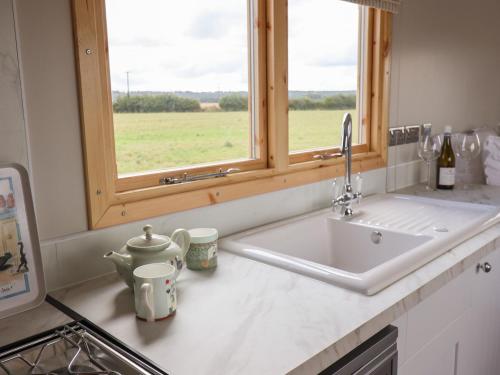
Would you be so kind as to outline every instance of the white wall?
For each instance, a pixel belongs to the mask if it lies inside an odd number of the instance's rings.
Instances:
[[[28,167],[28,161],[27,144],[24,123],[24,116],[23,112],[20,73],[18,62],[16,43],[15,27],[13,13],[12,2],[3,0],[0,3],[0,162],[16,162]]]
[[[86,231],[85,197],[79,122],[77,93],[69,0],[52,0],[48,1],[16,0],[16,9],[19,33],[20,56],[23,76],[36,209],[45,264],[50,288],[70,283],[105,272],[112,269],[100,260],[100,255],[108,249],[116,248],[130,236],[140,231],[142,222],[93,232]],[[495,19],[500,10],[500,4],[493,0],[482,0],[480,10],[471,9],[465,0],[404,0],[400,14],[394,17],[394,39],[391,93],[391,126],[396,126],[430,121],[439,126],[450,124],[462,129],[471,125],[496,124],[500,119],[500,76],[497,71],[500,54],[500,24]],[[169,232],[179,226],[214,225],[224,234],[266,221],[276,220],[327,205],[330,197],[329,181],[319,183],[176,214],[150,220],[160,232]],[[416,155],[413,145],[390,150],[391,164],[413,161]],[[367,191],[384,191],[386,187],[385,169],[367,174]],[[418,178],[417,173],[405,167],[407,175],[397,181],[397,185],[404,185]],[[23,113],[17,106],[0,112],[0,121]],[[11,43],[0,37],[0,51]],[[12,0],[0,0],[0,6],[8,6]],[[5,27],[11,35],[13,29],[1,22],[0,27]],[[12,159],[18,156],[12,152],[5,156]],[[85,270],[80,266],[83,259],[86,263]],[[389,182],[395,177],[394,172],[389,178]]]
[[[391,77],[390,126],[394,127],[432,122],[435,133],[441,133],[445,125],[451,125],[454,131],[461,131],[485,126],[496,127],[500,122],[500,23],[497,18],[500,13],[500,2],[496,0],[482,0],[473,4],[467,0],[403,0],[400,13],[393,18],[393,52]],[[416,144],[392,147],[389,150],[389,165],[387,185],[388,190],[398,189],[413,181],[426,177],[418,158]]]
[[[85,192],[79,119],[70,1],[66,0],[34,1],[28,0],[17,0],[16,6],[19,35],[20,57],[22,62],[25,103],[27,111],[27,126],[30,137],[30,146],[35,205],[40,235],[41,239],[47,239],[84,231],[87,224],[85,198]],[[7,3],[11,0],[0,0]]]
[[[394,53],[392,62],[391,109],[391,127],[426,122],[430,122],[441,130],[446,125],[452,125],[456,132],[485,125],[496,126],[500,121],[500,23],[497,18],[500,13],[500,2],[496,0],[483,0],[476,2],[465,0],[403,0],[400,14],[394,17],[393,32]]]

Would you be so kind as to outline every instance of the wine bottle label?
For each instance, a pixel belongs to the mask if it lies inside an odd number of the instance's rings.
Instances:
[[[449,186],[453,186],[455,183],[455,168],[445,168],[441,167],[440,169],[439,167],[439,184],[442,185]]]

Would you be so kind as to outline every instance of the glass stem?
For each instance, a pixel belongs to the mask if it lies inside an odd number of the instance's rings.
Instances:
[[[469,184],[468,180],[470,177],[471,170],[470,169],[470,160],[466,159],[465,160],[465,172],[463,177],[463,189],[467,189],[469,188]]]
[[[431,187],[431,162],[429,161],[426,162],[427,166],[427,189],[429,190],[433,189]]]

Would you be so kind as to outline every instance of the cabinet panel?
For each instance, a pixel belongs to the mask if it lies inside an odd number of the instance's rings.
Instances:
[[[459,338],[459,332],[456,330],[460,322],[456,321],[449,325],[447,329],[443,331],[431,341],[426,344],[421,350],[409,358],[404,365],[400,367],[398,375],[429,375],[433,374],[446,375],[455,375],[455,358],[456,344]]]
[[[427,298],[408,312],[407,345],[407,353],[415,353],[422,349],[424,345],[438,335],[452,322],[462,315],[464,311],[473,304],[471,297],[472,293],[471,286],[476,281],[477,277],[474,267],[470,267],[457,277]]]
[[[498,375],[500,367],[500,294],[498,288],[500,284],[500,251],[496,251],[483,259],[481,263],[488,262],[493,266],[492,270],[488,273],[481,271],[475,274],[477,280],[470,286],[474,293],[472,298],[474,305],[461,319],[460,329],[461,333],[458,355],[458,375],[480,374],[485,375]]]
[[[398,329],[397,347],[398,351],[398,362],[399,366],[403,365],[407,359],[406,342],[407,332],[406,334],[407,328],[407,318],[409,314],[405,313],[395,321],[391,324],[397,327]]]
[[[400,366],[400,374],[407,375],[437,374],[444,375],[498,375],[500,370],[500,294],[500,249],[480,260],[481,265],[488,261],[492,267],[491,272],[476,271],[476,265],[472,266],[463,273],[414,308],[408,312],[406,350],[408,360]]]

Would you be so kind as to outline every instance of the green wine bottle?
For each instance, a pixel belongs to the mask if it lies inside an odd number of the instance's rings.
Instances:
[[[437,189],[446,189],[450,190],[454,188],[455,182],[455,156],[452,148],[451,139],[451,126],[446,126],[444,132],[444,137],[440,155],[437,161]]]

